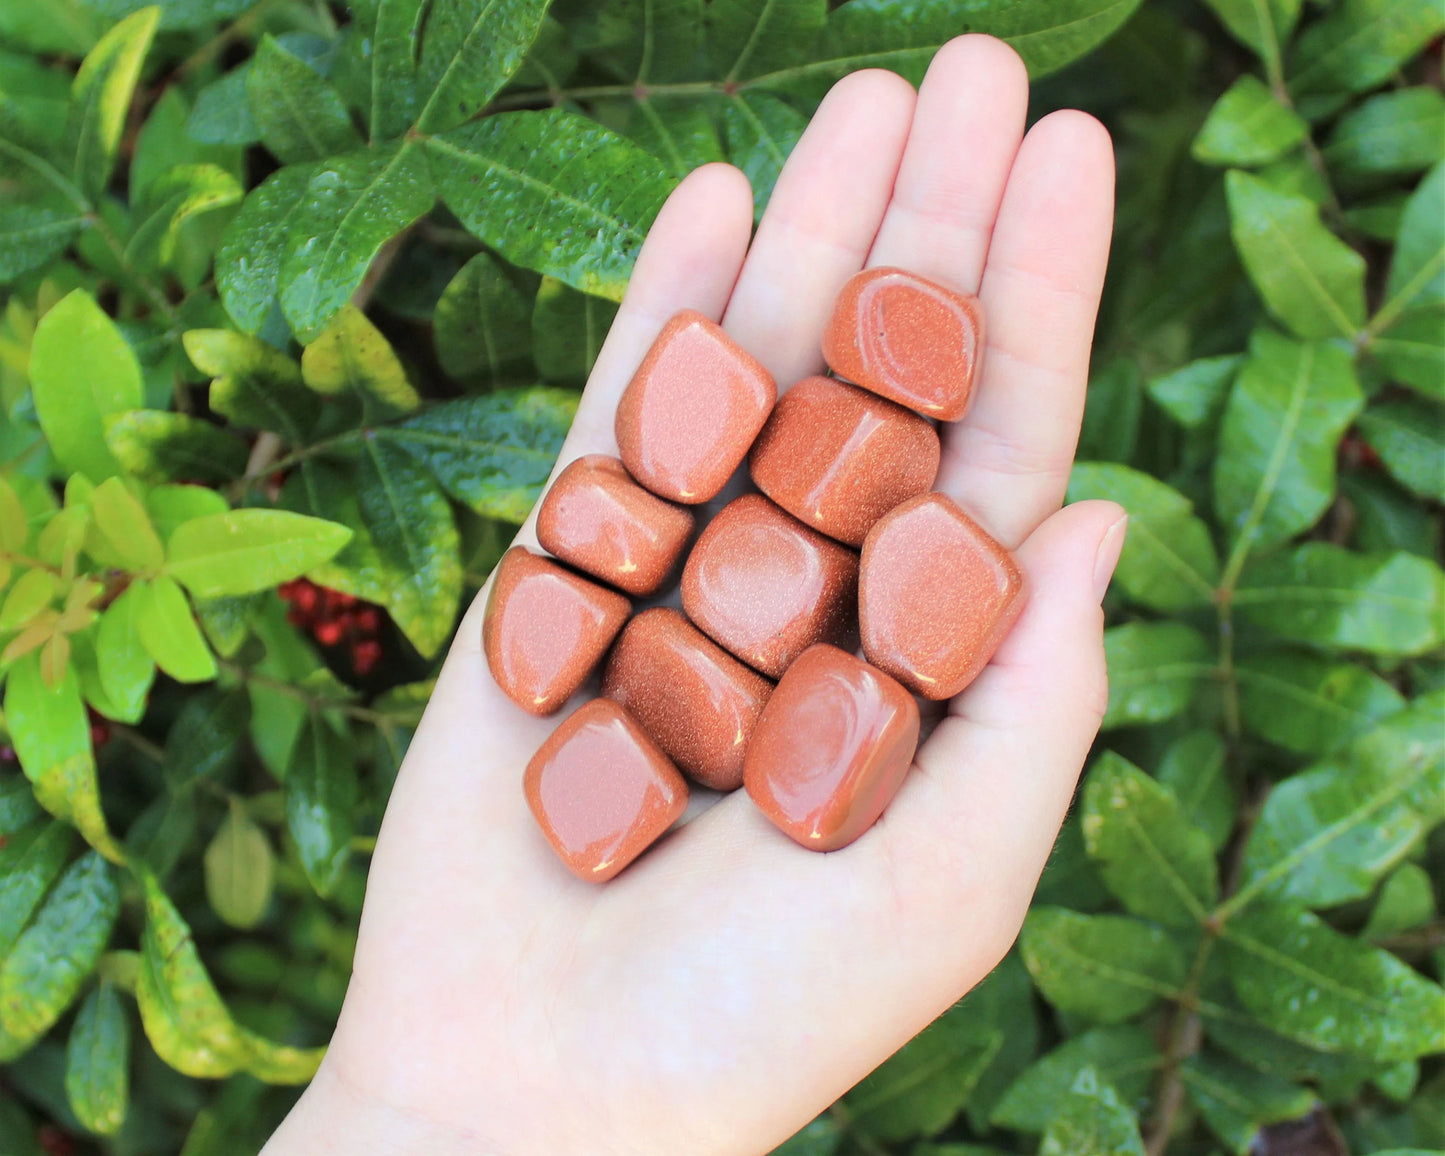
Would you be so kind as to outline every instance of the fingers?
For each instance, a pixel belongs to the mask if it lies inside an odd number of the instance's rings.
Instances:
[[[779,177],[723,321],[727,331],[767,367],[782,388],[822,368],[819,340],[837,293],[844,281],[862,267],[887,205],[907,136],[914,105],[913,87],[894,73],[867,69],[842,79],[822,102]]]
[[[970,293],[978,292],[995,220],[1011,166],[1023,135],[1028,97],[1028,75],[1019,55],[1003,42],[988,36],[971,35],[952,40],[937,52],[922,83],[905,152],[891,200],[867,261],[868,266],[895,265]]]
[[[1113,159],[1108,134],[1095,119],[1079,112],[1058,112],[1044,118],[1029,131],[1016,156],[999,209],[980,289],[988,340],[972,406],[960,424],[945,428],[938,488],[955,497],[1004,544],[1013,548],[1061,504],[1077,440],[1083,407],[1094,324],[1106,266],[1113,211]]]

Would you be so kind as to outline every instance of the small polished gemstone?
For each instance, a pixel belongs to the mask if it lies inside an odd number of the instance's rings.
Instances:
[[[802,846],[821,851],[835,850],[852,842],[876,821],[900,787],[913,760],[921,722],[915,699],[891,677],[848,653],[826,645],[815,645],[803,653],[786,671],[761,715],[746,755],[745,782],[748,794],[773,823]]]
[[[929,490],[935,480],[940,460],[940,440],[932,425],[919,415],[868,392],[830,378],[818,376],[801,379],[780,398],[750,454],[750,473],[757,486],[782,508],[816,530],[857,548],[877,519],[904,500]]]
[[[744,754],[754,725],[774,686],[715,644],[674,609],[661,607],[644,611],[629,622],[616,642],[603,675],[602,693],[624,705],[678,767],[700,783],[715,790],[730,791],[742,786]]]
[[[969,401],[983,344],[983,316],[977,299],[897,268],[882,267],[864,270],[844,283],[822,341],[823,357],[838,376],[932,418],[953,422],[963,416]]]
[[[935,700],[949,699],[969,684],[985,666],[1017,618],[1024,603],[1024,579],[1013,557],[946,496],[934,492],[908,501],[879,520],[864,543],[860,575],[860,619],[863,647],[868,660],[919,694]]]
[[[696,311],[681,311],[666,324],[624,393],[617,409],[615,431],[622,459],[631,475],[657,496],[686,504],[699,504],[715,497],[742,461],[777,399],[775,382],[766,369],[713,322]]]
[[[554,561],[514,546],[497,565],[483,620],[483,645],[490,671],[502,691],[527,712],[547,716],[560,708],[594,670],[631,612],[627,598],[568,571]]]
[[[620,460],[606,455],[588,455],[571,462],[553,484],[539,507],[536,529],[541,547],[560,559],[633,595],[644,596],[654,593],[666,579],[690,537],[694,524],[693,513],[655,497],[630,478]]]
[[[623,707],[608,698],[592,699],[570,715],[542,745],[527,766],[524,778],[526,799],[544,834],[567,867],[582,880],[601,882],[613,878],[640,855],[682,815],[688,800],[688,789],[680,773]]]
[[[815,643],[845,640],[852,626],[856,605],[858,555],[799,522],[760,494],[740,497],[723,508],[700,536],[684,566],[681,601],[689,618],[716,642],[754,668],[776,679],[803,650]]]

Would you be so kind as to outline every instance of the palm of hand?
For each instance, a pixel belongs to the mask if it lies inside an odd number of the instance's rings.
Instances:
[[[653,226],[557,467],[586,452],[615,452],[612,413],[634,368],[667,317],[688,306],[716,318],[785,385],[822,368],[817,342],[839,285],[863,265],[895,264],[981,296],[990,331],[971,413],[947,432],[938,484],[1020,557],[1033,593],[1019,623],[980,680],[952,702],[885,817],[855,845],[829,856],[804,851],[771,827],[741,791],[722,800],[605,887],[579,883],[557,862],[527,812],[521,769],[558,720],[526,717],[491,682],[480,647],[481,597],[466,616],[393,793],[374,859],[352,986],[326,1065],[270,1151],[478,1153],[763,1153],[828,1104],[985,975],[1013,941],[1098,723],[1105,695],[1099,598],[1121,541],[1117,506],[1087,502],[1057,513],[1074,450],[1111,218],[1112,162],[1105,132],[1082,113],[1054,114],[1023,135],[1028,83],[1018,57],[997,41],[968,36],[940,50],[919,93],[890,72],[858,72],[833,89],[790,159],[750,247],[751,192],[736,169],[707,165],[682,183]],[[517,541],[536,545],[530,521]]]

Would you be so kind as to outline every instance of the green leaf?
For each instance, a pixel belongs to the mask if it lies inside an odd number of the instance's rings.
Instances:
[[[437,357],[449,378],[462,383],[495,385],[516,380],[529,372],[532,359],[532,291],[536,283],[524,286],[488,253],[479,253],[466,263],[446,287],[436,305],[433,321]],[[550,333],[543,339],[549,343],[557,340],[560,334]]]
[[[593,107],[598,118],[637,143],[664,163],[673,177],[679,180],[699,165],[725,160],[715,115],[718,103],[716,97],[654,99],[649,96],[634,94],[611,102],[601,102]],[[607,116],[615,109],[620,110],[615,117]]]
[[[6,836],[6,842],[0,850],[0,961],[6,957],[70,858],[73,836],[68,826],[59,822],[31,823]]]
[[[285,221],[290,232],[281,255],[278,280],[282,312],[302,343],[314,341],[358,288],[382,245],[433,208],[435,193],[420,144],[405,140],[331,160],[317,166],[301,194],[299,209]]]
[[[1193,514],[1192,504],[1174,489],[1144,473],[1122,465],[1106,463],[1076,463],[1069,481],[1068,501],[1105,497],[1124,506],[1130,517],[1124,549],[1113,579],[1133,601],[1158,609],[1173,610],[1211,604],[1220,567],[1206,524]]]
[[[244,333],[255,334],[261,329],[276,302],[283,259],[287,245],[309,202],[308,187],[319,166],[295,166],[281,168],[250,192],[222,238],[216,252],[215,275],[220,298],[232,320]]]
[[[175,166],[156,178],[150,185],[137,207],[136,225],[123,255],[123,262],[144,270],[173,264],[183,226],[194,217],[240,202],[244,194],[241,185],[234,176],[214,164],[190,164]]]
[[[1225,175],[1232,235],[1243,264],[1269,310],[1301,338],[1353,337],[1364,323],[1364,259],[1322,225],[1316,204],[1304,197],[1278,191],[1261,179],[1236,169]]]
[[[415,410],[420,400],[403,367],[385,336],[355,306],[348,304],[342,307],[326,330],[305,350],[302,360],[302,374],[307,385],[318,393],[331,396],[350,391],[360,400],[365,421],[376,420]]]
[[[128,1071],[130,1043],[129,1022],[120,996],[112,985],[102,981],[86,997],[71,1029],[66,1046],[65,1088],[67,1099],[79,1122],[90,1132],[101,1135],[114,1135],[125,1122],[129,1097]]]
[[[19,776],[8,775],[0,779],[0,835],[7,838],[17,833],[42,817],[43,813],[25,780]],[[0,843],[0,857],[3,857],[11,843]],[[0,880],[4,879],[4,872],[0,870]],[[0,948],[0,956],[5,949]]]
[[[426,99],[415,124],[421,132],[438,133],[458,126],[481,110],[516,72],[540,30],[548,5],[547,0],[433,0],[427,16],[418,73],[418,87]]]
[[[1233,600],[1240,616],[1281,638],[1315,646],[1355,650],[1384,655],[1414,655],[1438,646],[1445,637],[1445,575],[1432,561],[1406,552],[1384,555],[1362,555],[1325,542],[1312,542],[1251,566],[1245,571]]]
[[[141,68],[159,22],[160,10],[152,6],[134,13],[111,28],[87,55],[74,81],[70,116],[65,133],[64,154],[78,186],[90,198],[100,197],[110,180]]]
[[[1132,1018],[1161,998],[1172,998],[1184,981],[1186,965],[1179,937],[1128,916],[1084,915],[1058,907],[1035,906],[1026,918],[1020,938],[1022,957],[1042,996],[1061,1011],[1098,1023],[1119,1023]]]
[[[281,502],[285,507],[347,526],[353,530],[353,537],[334,558],[309,571],[310,579],[318,584],[382,606],[387,602],[394,587],[408,578],[407,574],[395,568],[390,560],[382,557],[361,512],[355,475],[314,459],[304,460],[286,482],[281,495]]]
[[[771,0],[763,4],[752,0],[711,0],[705,8],[706,46],[710,72],[730,85],[812,56],[828,15],[826,0]]]
[[[54,1024],[74,1000],[108,942],[120,910],[120,893],[113,866],[92,850],[73,863],[60,878],[28,928],[19,936],[0,968],[0,1027],[17,1039],[37,1039]]]
[[[611,301],[578,292],[555,278],[545,277],[537,293],[531,320],[533,358],[539,375],[547,382],[579,387],[585,384],[617,311],[617,305]]]
[[[1190,708],[1204,680],[1215,675],[1216,667],[1208,642],[1196,630],[1177,622],[1136,622],[1106,630],[1104,640],[1109,676],[1109,700],[1102,729],[1162,721],[1176,716]]]
[[[589,120],[560,110],[498,114],[430,139],[426,145],[441,198],[470,231],[512,263],[551,275],[585,292],[619,301],[645,234],[674,183],[659,161],[637,146]]]
[[[75,290],[53,307],[36,326],[29,367],[35,410],[52,452],[64,470],[82,472],[95,483],[121,471],[104,439],[104,419],[109,415],[137,408],[145,404],[139,363],[114,323],[84,290]]]
[[[1389,92],[1373,97],[1342,116],[1333,129],[1323,154],[1331,169],[1347,176],[1405,175],[1424,171],[1445,158],[1445,97],[1434,87],[1420,86]]]
[[[1398,244],[1392,259],[1386,288],[1387,304],[1373,322],[1380,326],[1388,312],[1445,301],[1445,211],[1445,162],[1436,165],[1411,196],[1404,211],[1399,232]],[[1437,387],[1435,393],[1440,393],[1445,387]]]
[[[449,494],[478,513],[518,524],[525,520],[551,470],[574,415],[579,396],[572,391],[548,387],[501,391],[435,406],[384,431],[385,437],[406,450],[433,473]]]
[[[303,726],[286,779],[286,821],[310,883],[321,896],[329,895],[341,877],[349,857],[357,795],[357,774],[350,748],[325,721],[312,715]]]
[[[140,642],[159,668],[177,681],[188,683],[208,681],[217,676],[216,662],[196,622],[184,593],[172,578],[161,575],[152,580],[134,583],[131,588],[136,592],[135,625]]]
[[[1437,915],[1433,883],[1430,874],[1418,864],[1406,862],[1388,875],[1379,890],[1366,925],[1361,931],[1361,938],[1377,940],[1399,934],[1424,925]]]
[[[990,1117],[994,1126],[1032,1133],[1043,1133],[1084,1067],[1094,1068],[1102,1084],[1115,1088],[1124,1106],[1137,1105],[1145,1098],[1162,1059],[1157,1045],[1150,1033],[1133,1024],[1094,1028],[1062,1043],[1031,1066],[1011,1086]]]
[[[1278,158],[1295,147],[1309,135],[1309,126],[1293,109],[1282,104],[1266,85],[1252,74],[1244,74],[1216,102],[1193,143],[1192,156],[1205,164],[1249,166],[1259,165]]]
[[[233,797],[228,813],[205,852],[203,859],[206,894],[212,910],[229,926],[244,930],[255,927],[263,918],[270,904],[274,885],[274,855],[266,836],[250,817],[242,803]]]
[[[117,711],[116,720],[134,724],[143,716],[150,689],[155,677],[156,667],[141,641],[137,620],[137,608],[146,595],[128,587],[102,614],[95,638],[95,649],[98,677],[105,696]]]
[[[1158,764],[1155,777],[1174,794],[1183,813],[1191,824],[1204,831],[1213,849],[1217,852],[1226,844],[1234,826],[1237,806],[1235,790],[1226,765],[1227,747],[1217,731],[1200,729],[1185,733],[1169,745]]]
[[[137,137],[129,169],[129,187],[131,204],[139,203],[159,178],[177,166],[200,165],[215,166],[234,176],[241,172],[239,151],[234,148],[218,146],[193,139],[186,129],[191,112],[190,105],[180,86],[173,85],[164,89],[148,116]]]
[[[161,28],[169,30],[186,30],[203,28],[207,25],[225,21],[239,15],[255,4],[258,0],[157,0],[161,16]],[[111,18],[127,15],[142,7],[147,0],[86,0],[87,6]]]
[[[421,0],[368,0],[353,6],[353,24],[361,50],[367,97],[367,120],[373,142],[400,136],[414,121],[419,105],[417,86],[417,60],[422,21],[427,5]]]
[[[51,571],[37,568],[24,572],[11,588],[0,605],[0,633],[15,631],[25,626],[41,611],[50,605],[58,586],[58,581]]]
[[[1218,419],[1231,386],[1244,360],[1242,355],[1226,355],[1196,360],[1168,374],[1149,380],[1146,385],[1149,396],[1177,422],[1186,428],[1193,429],[1211,425]]]
[[[264,590],[306,573],[309,569],[335,556],[353,535],[347,527],[287,511],[264,509],[245,509],[200,517],[182,524],[173,532],[167,547],[167,572],[199,598],[241,595]]]
[[[5,283],[44,265],[67,248],[88,223],[87,216],[64,198],[47,192],[28,197],[12,193],[0,205],[0,283]]]
[[[1115,1089],[1101,1082],[1093,1067],[1086,1067],[1077,1077],[1045,1132],[1038,1156],[1146,1156],[1135,1113],[1120,1103]]]
[[[1219,887],[1214,852],[1207,835],[1189,822],[1173,793],[1114,752],[1105,752],[1089,772],[1083,791],[1082,827],[1088,852],[1099,865],[1105,883],[1129,912],[1165,924],[1193,926],[1202,922],[1217,899]]]
[[[1388,683],[1363,666],[1291,652],[1268,652],[1235,660],[1235,672],[1239,685],[1239,704],[1242,721],[1250,732],[1300,754],[1323,754],[1332,751],[1406,705],[1401,695]]]
[[[185,130],[189,139],[201,145],[224,146],[244,146],[260,142],[260,131],[251,113],[246,87],[251,65],[249,59],[198,90]]]
[[[96,527],[109,543],[116,556],[128,570],[149,570],[157,568],[164,562],[164,549],[143,504],[128,490],[121,478],[111,477],[97,486],[91,498],[91,506]]]
[[[1242,557],[1278,545],[1313,525],[1334,498],[1337,449],[1340,440],[1364,401],[1348,354],[1333,345],[1301,344],[1261,328],[1251,338],[1249,356],[1229,396],[1223,420],[1213,479],[1215,512]]]
[[[118,463],[129,474],[151,483],[179,480],[218,483],[234,480],[244,473],[248,455],[247,447],[243,441],[210,422],[183,414],[158,410],[138,409],[107,418],[105,422],[105,442]]]
[[[314,161],[360,148],[363,143],[337,90],[308,64],[285,49],[269,34],[261,38],[246,78],[246,95],[263,144],[284,164]]]
[[[836,1156],[844,1136],[844,1130],[835,1117],[826,1114],[815,1119],[778,1148],[774,1149],[769,1156]],[[915,1156],[919,1151],[915,1148]]]
[[[1311,26],[1297,41],[1290,68],[1290,88],[1297,93],[1334,92],[1361,92],[1377,86],[1445,29],[1445,12],[1435,0],[1346,0],[1329,15]]]
[[[1233,36],[1242,43],[1253,50],[1264,60],[1277,66],[1281,56],[1282,46],[1287,43],[1295,27],[1301,7],[1301,0],[1204,0]]]
[[[7,552],[22,552],[29,537],[28,517],[25,507],[15,489],[4,476],[0,474],[0,550]]]
[[[1276,1077],[1263,1074],[1220,1056],[1206,1052],[1188,1057],[1180,1067],[1180,1076],[1190,1098],[1216,1136],[1237,1156],[1249,1156],[1262,1126],[1297,1119],[1309,1113],[1316,1105],[1315,1096],[1309,1091]]]
[[[1389,473],[1416,496],[1445,504],[1445,411],[1438,405],[1412,398],[1374,404],[1360,416],[1358,425],[1367,442],[1379,455]]]
[[[195,785],[200,779],[221,780],[240,759],[240,745],[246,736],[251,717],[249,698],[241,689],[225,690],[209,688],[190,697],[181,709],[166,738],[162,772],[167,783],[173,790],[180,791]]]
[[[755,219],[760,219],[785,161],[807,126],[809,118],[775,96],[759,91],[730,94],[723,110],[722,123],[728,159],[746,174],[753,191]]]
[[[361,516],[383,563],[397,577],[386,599],[387,608],[401,630],[424,657],[433,656],[451,634],[461,594],[462,572],[459,538],[452,510],[445,496],[419,460],[386,441],[368,437],[357,469],[356,484]]]
[[[1354,1055],[1380,1063],[1392,1063],[1445,1049],[1439,1011],[1445,1000],[1445,992],[1388,953],[1333,930],[1315,915],[1297,908],[1256,905],[1228,920],[1221,939],[1234,989],[1241,1002],[1261,1023],[1286,1037],[1322,1051]]]
[[[200,485],[178,484],[154,486],[146,496],[147,510],[162,539],[166,541],[180,524],[202,516],[227,512],[229,508],[226,499],[216,491]]]
[[[1230,903],[1238,907],[1260,894],[1324,908],[1369,894],[1378,880],[1445,818],[1445,737],[1437,723],[1442,700],[1437,693],[1375,725],[1342,755],[1288,779],[1271,791],[1246,847],[1240,891]]]
[[[210,389],[210,407],[238,425],[274,430],[293,444],[303,444],[316,421],[321,407],[315,395],[302,387],[300,368],[291,358],[256,338],[224,330],[191,330],[183,334],[184,349],[193,363],[204,373],[217,376]]]

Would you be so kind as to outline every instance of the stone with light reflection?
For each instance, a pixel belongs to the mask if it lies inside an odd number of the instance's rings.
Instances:
[[[543,833],[566,866],[581,879],[598,883],[611,879],[631,863],[681,816],[687,805],[689,791],[680,773],[623,707],[608,698],[596,698],[579,708],[544,742],[525,769],[524,784],[526,799]]]

